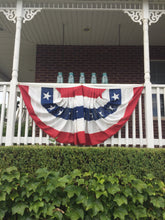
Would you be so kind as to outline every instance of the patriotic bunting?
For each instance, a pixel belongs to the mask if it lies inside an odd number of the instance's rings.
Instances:
[[[59,142],[68,144],[69,143],[76,145],[95,145],[103,142],[120,130],[123,125],[127,122],[137,104],[139,98],[143,89],[143,86],[135,87],[111,88],[107,89],[97,88],[82,85],[78,86],[63,88],[58,88],[35,86],[29,86],[19,85],[20,90],[30,115],[37,125],[41,129]]]

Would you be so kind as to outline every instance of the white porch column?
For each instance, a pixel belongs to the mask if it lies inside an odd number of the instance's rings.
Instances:
[[[150,148],[154,148],[154,143],[153,124],[153,118],[152,99],[152,95],[150,77],[150,64],[149,45],[149,30],[148,32],[149,26],[149,5],[148,0],[143,0],[143,37],[144,55],[144,72],[145,90],[145,115],[146,131],[147,147]]]
[[[8,146],[12,145],[13,143],[13,139],[15,126],[16,106],[16,88],[18,80],[19,61],[20,49],[21,31],[23,15],[23,5],[22,0],[17,0],[16,15],[16,23],[15,42],[14,49],[13,62],[12,75],[12,79],[10,83],[10,89],[9,104],[7,122],[7,128],[6,141],[5,145]]]

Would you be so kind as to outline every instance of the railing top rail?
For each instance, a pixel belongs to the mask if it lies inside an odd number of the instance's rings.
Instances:
[[[0,82],[0,86],[3,85],[10,85],[10,82]]]
[[[54,86],[58,88],[59,87],[71,87],[78,86],[82,85],[90,87],[102,88],[106,88],[113,87],[113,88],[118,87],[132,87],[132,86],[136,87],[140,86],[144,86],[144,84],[100,84],[102,83],[98,84],[94,84],[88,83],[83,84],[79,83],[71,83],[73,84],[67,83],[31,83],[23,82],[19,82],[18,85],[22,85],[31,86],[29,85],[42,86],[40,85],[47,87],[54,87]]]
[[[165,88],[165,84],[152,84],[152,87],[155,88],[159,87],[160,88]]]

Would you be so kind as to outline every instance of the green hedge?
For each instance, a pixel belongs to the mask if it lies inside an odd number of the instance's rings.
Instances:
[[[165,149],[146,149],[114,147],[75,147],[67,146],[63,147],[55,146],[14,146],[12,147],[0,147],[0,169],[6,168],[10,166],[16,166],[20,172],[34,173],[38,168],[46,167],[50,170],[58,171],[62,174],[67,174],[76,169],[80,169],[84,172],[89,170],[93,172],[105,174],[111,174],[119,170],[128,175],[132,174],[136,176],[137,178],[141,178],[149,173],[151,173],[157,178],[164,181],[165,179]]]
[[[0,172],[0,219],[3,220],[52,220],[50,219],[59,220],[143,220],[165,220],[165,184],[161,181],[156,179],[150,175],[145,176],[143,181],[132,175],[124,175],[120,172],[114,174],[110,176],[106,175],[89,172],[82,173],[80,170],[76,169],[68,175],[61,176],[58,172],[50,171],[45,168],[38,169],[35,174],[35,176],[31,176],[19,172],[16,167],[10,167]]]

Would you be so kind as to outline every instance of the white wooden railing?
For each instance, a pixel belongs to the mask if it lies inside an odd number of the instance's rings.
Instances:
[[[154,124],[154,145],[158,147],[163,147],[165,144],[165,85],[153,85],[152,88],[153,102],[153,106]]]
[[[139,147],[146,147],[147,143],[146,139],[145,120],[145,106],[144,102],[145,96],[145,87],[140,98],[137,106],[130,119],[120,131],[115,135],[107,140],[100,145],[112,146]],[[55,144],[60,144],[57,143],[39,129],[31,119],[25,106],[21,95],[19,90],[17,87],[17,100],[19,104],[15,113],[16,117],[15,124],[15,128],[13,140],[13,144],[22,145],[33,144],[44,144],[48,145]],[[165,147],[165,85],[152,85],[153,104],[154,120],[154,143],[155,147]],[[10,88],[10,83],[0,82],[0,145],[5,145],[7,139],[6,135],[7,115],[8,107],[10,104],[8,100]]]

